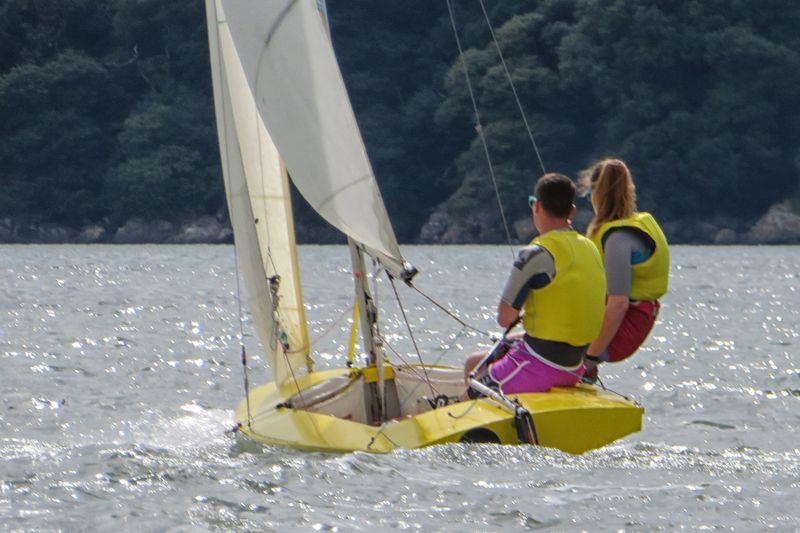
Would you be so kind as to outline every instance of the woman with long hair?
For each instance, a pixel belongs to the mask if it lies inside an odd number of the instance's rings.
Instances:
[[[584,379],[592,382],[597,379],[599,363],[622,361],[636,352],[646,339],[654,324],[660,308],[659,299],[668,291],[669,261],[668,244],[663,232],[651,214],[637,211],[635,187],[630,171],[623,161],[613,158],[605,158],[581,173],[581,184],[583,191],[589,193],[595,215],[588,228],[587,235],[596,245],[605,264],[607,284],[606,310],[600,333],[588,348],[586,359],[586,372]]]

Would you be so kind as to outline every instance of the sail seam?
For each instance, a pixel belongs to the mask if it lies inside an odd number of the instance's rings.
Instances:
[[[289,4],[286,5],[282,11],[281,11],[273,25],[270,29],[264,42],[266,48],[267,47],[275,34],[293,7],[297,4],[297,0],[290,0]]]
[[[372,174],[369,173],[357,179],[347,184],[346,184],[335,190],[329,195],[322,200],[316,207],[320,211],[337,196],[342,192],[364,181],[366,181],[372,178]]]

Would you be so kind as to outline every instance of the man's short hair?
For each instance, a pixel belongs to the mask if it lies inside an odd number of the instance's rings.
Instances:
[[[576,187],[574,183],[571,179],[564,175],[556,173],[548,173],[539,178],[534,188],[534,194],[545,210],[551,215],[560,218],[567,218],[575,201],[576,191]]]

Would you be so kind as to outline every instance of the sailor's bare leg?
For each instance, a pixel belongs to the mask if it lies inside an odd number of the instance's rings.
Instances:
[[[488,350],[475,352],[468,356],[465,361],[464,382],[466,386],[469,375],[475,367],[487,354]],[[507,341],[514,342],[521,340],[524,336],[524,333],[517,333],[506,337]]]
[[[476,352],[468,356],[466,359],[464,367],[464,382],[466,386],[467,380],[470,374],[473,370],[487,354],[487,351],[482,351],[480,352]]]
[[[459,401],[465,401],[469,400],[467,392],[470,388],[467,384],[467,379],[473,370],[486,356],[488,352],[486,351],[482,351],[480,352],[476,352],[468,356],[465,362],[464,375],[464,383],[467,388],[459,397]]]

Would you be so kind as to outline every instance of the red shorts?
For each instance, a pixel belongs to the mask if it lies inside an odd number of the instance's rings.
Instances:
[[[660,308],[660,303],[656,301],[640,301],[630,305],[619,329],[607,348],[607,359],[610,363],[623,360],[635,353],[647,338],[654,324]]]

